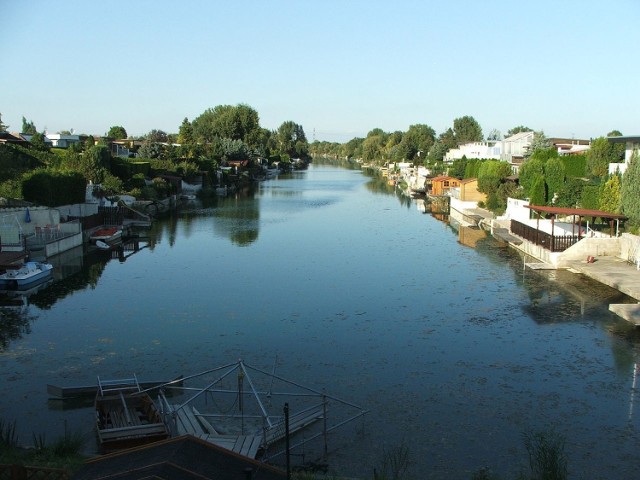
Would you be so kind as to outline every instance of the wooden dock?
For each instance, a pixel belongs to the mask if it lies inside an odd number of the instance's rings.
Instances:
[[[284,439],[286,434],[283,420],[266,429],[265,434],[243,435],[224,435],[217,432],[214,428],[196,408],[188,405],[178,408],[176,404],[172,408],[172,414],[175,413],[175,424],[170,427],[175,430],[174,435],[182,435],[189,434],[242,455],[252,458],[256,458],[261,450],[271,444]],[[293,434],[311,424],[324,418],[323,407],[319,406],[309,410],[298,413],[289,417],[289,433]]]
[[[71,399],[83,397],[94,397],[98,392],[98,385],[97,383],[93,385],[73,386],[63,387],[47,384],[47,391],[50,396],[61,399]],[[140,388],[144,390],[151,389],[162,385],[169,384],[183,386],[183,376],[180,376],[175,379],[170,381],[155,381],[139,382]]]
[[[181,408],[174,405],[172,412],[175,416],[175,425],[170,426],[175,430],[175,435],[184,435],[189,434],[216,445],[253,459],[257,457],[259,451],[262,446],[262,435],[220,435],[201,414],[193,407],[187,405]]]

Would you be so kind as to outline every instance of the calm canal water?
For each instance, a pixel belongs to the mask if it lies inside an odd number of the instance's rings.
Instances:
[[[330,472],[369,478],[384,453],[406,445],[414,478],[468,478],[483,465],[508,478],[524,468],[527,460],[522,438],[524,431],[553,429],[566,437],[571,478],[625,479],[637,476],[640,416],[634,404],[633,373],[640,345],[623,322],[608,312],[608,303],[631,301],[617,292],[572,273],[524,271],[522,258],[512,249],[504,248],[490,238],[480,239],[473,249],[460,243],[456,231],[358,170],[312,164],[309,170],[261,183],[253,194],[218,200],[215,206],[186,208],[172,218],[155,222],[143,249],[120,260],[96,253],[82,257],[72,253],[56,261],[56,282],[29,298],[27,307],[2,306],[0,332],[0,419],[16,422],[23,443],[31,443],[31,432],[55,438],[66,429],[84,431],[92,441],[92,408],[63,408],[60,402],[48,401],[45,384],[71,385],[93,383],[97,375],[115,379],[136,372],[140,378],[153,379],[193,373],[242,359],[250,364],[270,371],[277,355],[278,374],[368,408],[368,415],[330,437]]]

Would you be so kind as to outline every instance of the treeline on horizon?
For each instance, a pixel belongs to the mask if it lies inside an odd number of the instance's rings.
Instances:
[[[26,199],[37,192],[39,204],[70,204],[57,186],[63,185],[78,198],[82,189],[69,186],[83,181],[102,185],[105,195],[128,194],[141,199],[155,199],[171,193],[171,187],[159,175],[175,175],[190,179],[199,172],[212,172],[234,160],[247,161],[249,169],[259,161],[287,163],[295,159],[310,160],[314,155],[360,161],[380,165],[396,162],[407,162],[428,168],[432,175],[446,174],[460,178],[478,177],[479,189],[487,194],[486,207],[498,213],[506,208],[507,198],[529,198],[535,205],[552,205],[596,209],[627,215],[633,225],[640,225],[640,175],[637,161],[632,161],[624,176],[608,174],[608,163],[620,162],[624,155],[624,145],[610,143],[605,136],[594,139],[586,155],[561,157],[541,131],[535,132],[532,144],[514,182],[510,164],[497,160],[461,158],[448,165],[444,161],[445,154],[451,149],[470,142],[502,140],[502,134],[495,129],[485,136],[480,125],[471,115],[455,118],[453,126],[439,135],[427,124],[411,125],[407,131],[386,132],[376,127],[364,138],[354,138],[345,143],[315,141],[309,145],[303,126],[291,121],[284,121],[276,131],[260,127],[258,112],[246,104],[211,107],[191,121],[185,118],[174,135],[155,129],[136,139],[128,137],[125,128],[119,125],[112,126],[103,138],[84,136],[84,143],[64,149],[48,149],[32,121],[23,120],[23,133],[32,134],[31,148],[0,147],[0,196]],[[112,156],[106,142],[109,138],[138,140],[136,157],[127,159]],[[521,124],[509,130],[506,136],[534,130]],[[0,115],[0,132],[6,130]],[[620,136],[615,129],[606,136]],[[148,177],[154,180],[149,186]]]
[[[633,230],[640,225],[640,166],[635,153],[624,175],[617,174],[609,175],[609,164],[624,162],[624,145],[610,143],[606,137],[622,136],[621,132],[614,130],[591,141],[590,149],[583,155],[561,156],[543,133],[521,125],[507,131],[506,138],[521,132],[534,132],[532,143],[516,176],[508,162],[491,159],[470,159],[463,157],[447,164],[444,159],[449,150],[470,142],[498,141],[503,139],[501,132],[493,129],[485,138],[480,125],[472,116],[464,116],[453,120],[453,127],[438,135],[433,128],[425,124],[411,125],[407,131],[386,132],[378,128],[371,130],[365,138],[357,137],[345,143],[315,141],[311,144],[310,151],[313,156],[350,159],[378,166],[401,162],[409,162],[416,166],[425,166],[432,176],[444,174],[458,178],[477,178],[479,190],[488,196],[483,206],[499,214],[505,211],[508,198],[529,199],[531,204],[600,210],[612,213],[627,215]]]
[[[208,109],[190,122],[186,117],[179,127],[177,135],[154,129],[143,137],[133,138],[128,136],[125,128],[120,125],[112,126],[104,136],[80,135],[81,141],[66,148],[49,148],[44,140],[44,133],[38,131],[33,121],[22,120],[22,133],[32,136],[28,147],[8,144],[0,144],[0,197],[22,199],[42,205],[52,206],[83,202],[85,186],[90,182],[101,186],[103,194],[110,196],[128,194],[140,199],[153,200],[166,197],[175,188],[161,176],[178,176],[189,179],[203,173],[210,182],[215,182],[218,168],[235,161],[246,162],[246,171],[277,162],[282,165],[310,161],[309,144],[302,126],[291,120],[284,121],[276,131],[260,127],[258,112],[248,105],[220,105]],[[114,140],[123,140],[133,153],[131,158],[113,157],[111,147]],[[6,132],[8,128],[0,117],[0,132]],[[62,135],[72,131],[62,131]]]

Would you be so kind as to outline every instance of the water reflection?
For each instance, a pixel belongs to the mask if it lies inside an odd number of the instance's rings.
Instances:
[[[61,429],[63,422],[91,433],[92,409],[43,411],[45,383],[68,385],[89,383],[97,374],[126,375],[133,371],[150,378],[192,373],[241,358],[269,370],[275,355],[282,359],[282,375],[350,399],[373,413],[357,430],[331,438],[333,471],[352,476],[365,476],[378,462],[383,451],[405,442],[410,444],[416,479],[431,471],[431,478],[469,478],[472,470],[488,464],[508,478],[526,453],[517,450],[524,429],[554,425],[571,439],[569,456],[577,479],[595,470],[593,477],[632,478],[637,468],[638,415],[633,414],[632,371],[638,359],[638,341],[607,309],[608,301],[620,301],[617,292],[568,272],[532,271],[518,253],[488,236],[460,244],[459,231],[412,206],[384,184],[351,171],[312,167],[309,171],[262,183],[253,193],[195,206],[155,223],[149,231],[149,246],[125,263],[108,255],[69,259],[69,275],[44,291],[58,293],[61,299],[28,308],[39,320],[30,322],[0,355],[0,377],[11,387],[0,399],[3,415],[26,422],[24,430]]]

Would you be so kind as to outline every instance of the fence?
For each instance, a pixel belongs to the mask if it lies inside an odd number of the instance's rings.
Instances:
[[[63,469],[28,466],[0,464],[0,480],[69,480],[70,476],[68,472]]]
[[[515,220],[511,220],[511,231],[512,233],[521,237],[526,240],[553,252],[560,252],[564,251],[579,241],[581,237],[577,235],[569,235],[555,236],[521,223]]]

